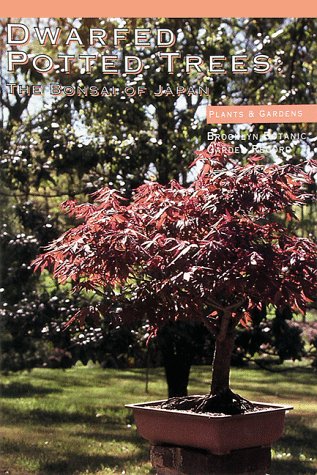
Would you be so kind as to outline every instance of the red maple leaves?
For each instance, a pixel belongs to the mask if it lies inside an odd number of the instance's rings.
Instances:
[[[249,325],[249,312],[253,307],[271,303],[279,307],[289,305],[296,310],[304,312],[307,305],[317,293],[317,246],[313,241],[298,237],[273,220],[273,214],[284,211],[291,220],[295,215],[292,207],[301,206],[311,198],[306,189],[312,178],[303,165],[262,165],[256,156],[243,166],[233,160],[231,151],[226,144],[215,144],[198,153],[193,165],[202,160],[203,166],[196,180],[187,188],[174,181],[167,186],[149,182],[137,188],[130,203],[116,191],[104,188],[93,194],[94,203],[80,204],[70,200],[62,205],[64,211],[80,219],[82,223],[66,232],[49,246],[34,262],[35,269],[50,268],[55,277],[63,283],[70,279],[75,283],[75,290],[90,289],[100,296],[100,302],[94,306],[93,312],[126,321],[137,318],[148,318],[154,328],[163,324],[168,320],[181,318],[219,320],[225,308],[231,309],[233,318],[242,318],[243,325]],[[77,317],[81,318],[88,313],[85,308]]]

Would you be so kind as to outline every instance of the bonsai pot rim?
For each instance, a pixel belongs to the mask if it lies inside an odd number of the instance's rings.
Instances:
[[[256,411],[252,411],[240,414],[229,415],[225,414],[216,414],[205,412],[207,413],[201,413],[184,410],[168,409],[163,409],[159,407],[154,407],[167,401],[165,398],[164,400],[160,400],[145,402],[130,404],[126,404],[125,407],[133,409],[138,408],[142,408],[142,410],[147,410],[161,412],[170,412],[176,414],[185,414],[191,417],[200,417],[212,419],[242,418],[249,417],[253,417],[261,413],[287,411],[295,409],[293,406],[281,404],[261,402],[255,401],[249,401],[253,404],[259,406],[263,406],[263,410],[257,409]]]
[[[133,409],[135,421],[139,435],[154,445],[170,445],[184,447],[189,447],[206,450],[214,454],[225,454],[235,450],[254,447],[269,447],[282,435],[284,426],[285,412],[294,408],[289,405],[285,405],[252,401],[252,403],[263,407],[263,410],[259,409],[253,412],[234,415],[214,415],[210,413],[196,413],[189,411],[171,409],[162,409],[155,406],[167,400],[152,401],[126,405],[127,408]]]

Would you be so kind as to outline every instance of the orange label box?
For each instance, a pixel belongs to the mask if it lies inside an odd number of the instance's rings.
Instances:
[[[271,105],[219,106],[207,106],[206,116],[208,124],[220,124],[229,123],[233,124],[244,123],[312,123],[317,122],[317,104],[303,104],[301,105]]]

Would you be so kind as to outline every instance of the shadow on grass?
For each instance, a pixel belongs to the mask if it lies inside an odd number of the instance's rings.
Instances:
[[[91,371],[91,375],[84,374],[76,373],[71,369],[61,372],[61,369],[50,369],[48,373],[34,372],[33,375],[37,380],[51,382],[55,384],[62,384],[66,387],[71,387],[75,384],[81,387],[90,387],[93,381],[94,387],[104,387],[105,383],[109,383],[109,381],[118,379],[118,373],[120,377],[126,381],[131,380],[142,383],[145,383],[146,377],[146,369],[144,368],[125,369],[121,370],[117,369],[108,369],[105,371],[100,370],[97,372]],[[152,383],[161,381],[164,376],[164,370],[160,368],[153,368],[150,372],[150,379]],[[96,372],[98,377],[98,381],[96,381]]]
[[[34,409],[27,412],[19,411],[18,408],[6,408],[2,415],[2,421],[8,424],[12,425],[16,423],[25,423],[47,425],[56,425],[73,423],[78,424],[83,424],[96,425],[108,423],[115,424],[122,424],[122,406],[108,406],[100,417],[96,416],[96,413],[86,414],[79,412],[70,412],[42,409]],[[118,411],[118,416],[114,415]],[[127,412],[127,418],[128,416],[128,410]]]
[[[149,459],[149,449],[146,443],[142,443],[135,434],[131,432],[125,435],[116,433],[99,433],[100,437],[105,442],[111,440],[119,446],[123,447],[127,444],[133,443],[137,446],[132,455],[129,453],[119,452],[115,455],[107,453],[101,446],[98,454],[89,454],[80,450],[80,445],[73,444],[74,450],[67,450],[67,455],[59,453],[58,447],[41,446],[37,444],[29,444],[24,441],[17,442],[5,440],[2,446],[2,452],[13,455],[19,458],[33,461],[33,466],[37,466],[36,474],[41,475],[68,475],[78,473],[85,473],[86,470],[95,472],[106,468],[110,468],[120,472],[127,468],[128,463],[146,463]],[[75,434],[79,437],[84,436],[89,438],[89,433]]]
[[[238,376],[242,376],[244,374],[255,374],[257,380],[263,380],[263,375],[273,379],[277,378],[278,382],[285,380],[289,381],[290,376],[294,375],[296,378],[296,382],[305,385],[312,385],[313,383],[311,378],[314,373],[312,368],[306,367],[286,367],[286,368],[282,365],[279,367],[278,365],[274,366],[268,366],[267,369],[260,368],[256,365],[252,365],[244,368],[238,367],[236,368]]]
[[[303,423],[303,418],[299,416],[292,416],[287,419],[286,426],[286,431],[283,437],[278,441],[277,446],[280,451],[286,452],[290,452],[294,455],[299,457],[301,454],[308,455],[317,462],[317,429],[309,426],[310,417],[305,418],[307,423]]]
[[[311,389],[303,390],[303,388],[297,387],[292,387],[288,384],[288,388],[281,388],[277,385],[269,385],[265,383],[257,382],[254,381],[246,387],[246,382],[232,385],[234,392],[238,392],[241,396],[245,396],[246,388],[250,395],[248,399],[261,401],[265,395],[266,401],[269,397],[271,403],[279,403],[279,399],[283,399],[283,401],[287,401],[291,406],[293,400],[298,401],[300,397],[304,402],[305,398],[308,401],[314,397]]]
[[[13,382],[8,384],[4,384],[0,383],[0,397],[6,398],[27,397],[31,397],[39,395],[43,395],[44,396],[51,393],[61,393],[63,390],[56,388],[51,388],[35,386],[31,385],[33,384],[24,383]]]
[[[309,417],[305,418],[307,423],[303,423],[303,417],[293,415],[287,419],[286,426],[286,431],[284,435],[274,446],[277,457],[273,459],[272,464],[271,475],[308,475],[312,474],[316,475],[317,471],[317,447],[316,443],[317,437],[317,430],[309,426]],[[287,454],[291,454],[291,459],[286,459]],[[304,460],[300,460],[303,456]]]

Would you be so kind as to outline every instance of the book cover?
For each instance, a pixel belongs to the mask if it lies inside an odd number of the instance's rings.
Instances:
[[[135,256],[130,244],[142,227],[135,226],[134,237],[126,234],[124,245],[115,239],[130,226],[127,216],[151,219],[144,211],[156,185],[164,196],[168,187],[183,193],[210,172],[203,160],[225,156],[234,159],[242,165],[301,167],[311,176],[316,165],[317,20],[308,11],[284,18],[279,10],[272,16],[244,14],[236,9],[224,14],[203,4],[199,15],[167,6],[166,14],[144,15],[138,5],[104,8],[105,15],[68,13],[69,5],[65,5],[65,14],[35,14],[21,18],[9,11],[1,19],[0,171],[1,363],[4,374],[1,395],[4,426],[2,464],[7,474],[106,474],[111,473],[142,474],[161,469],[200,474],[205,461],[197,457],[197,467],[169,465],[167,453],[152,451],[152,466],[148,459],[146,442],[140,442],[131,416],[123,404],[149,399],[163,399],[167,388],[170,396],[184,396],[188,390],[190,367],[197,377],[190,382],[190,394],[204,391],[198,379],[208,379],[214,341],[199,324],[182,322],[161,331],[153,342],[154,324],[150,316],[140,324],[132,305],[138,273],[126,279],[126,267]],[[248,386],[248,397],[254,398],[267,377],[270,396],[276,394],[279,403],[295,405],[286,437],[274,445],[272,467],[268,461],[268,451],[250,455],[252,466],[276,474],[316,473],[315,438],[316,425],[311,416],[316,413],[312,366],[316,368],[317,329],[316,295],[305,290],[288,311],[253,306],[253,300],[238,302],[244,307],[235,347],[234,362],[238,367],[233,378],[241,393]],[[296,206],[272,206],[283,198],[270,194],[264,206],[278,212],[277,223],[312,246],[310,256],[314,256],[316,225],[315,178],[304,188],[310,195],[305,204],[290,191],[299,184],[285,181],[285,199]],[[123,261],[107,256],[108,266],[102,275],[103,256],[98,245],[104,236],[95,234],[91,242],[84,241],[92,228],[85,227],[100,201],[106,214],[108,199],[115,218],[112,240],[104,241],[103,249],[113,246],[118,252],[129,250]],[[48,262],[36,261],[52,242],[63,244],[53,259],[59,282],[48,271],[34,272],[33,261],[44,268]],[[174,231],[161,230],[172,215],[159,208],[152,215],[159,232],[172,239]],[[132,319],[119,326],[115,318],[98,319],[102,312],[119,316],[129,311]],[[208,327],[227,312],[215,304],[208,315]],[[171,299],[167,291],[163,300],[172,315],[178,304],[179,293]],[[151,264],[167,281],[170,277],[159,256]],[[77,230],[70,250],[60,236],[72,228]],[[184,293],[192,278],[192,271],[183,271],[183,285],[173,280]],[[230,201],[222,213],[229,222],[237,211]],[[137,192],[142,203],[136,211],[119,200],[133,201]],[[183,212],[175,190],[173,219]],[[284,381],[276,383],[274,370],[281,367],[286,374]],[[104,295],[117,304],[102,310]],[[194,311],[189,301],[181,304],[184,314]],[[310,262],[297,278],[300,286],[304,275],[314,264]],[[258,265],[257,254],[251,253],[251,265]],[[85,273],[90,259],[93,263],[88,279]],[[241,375],[242,368],[248,364],[246,380]],[[112,285],[101,287],[102,276]],[[312,290],[317,285],[312,274],[310,284]],[[231,192],[222,184],[222,196]],[[238,308],[226,297],[226,306]],[[81,260],[83,246],[87,246],[85,259]],[[290,368],[295,368],[294,387]],[[181,256],[193,251],[184,247]],[[154,318],[164,321],[164,312]],[[142,282],[146,293],[148,277]],[[152,302],[145,297],[147,310]]]

